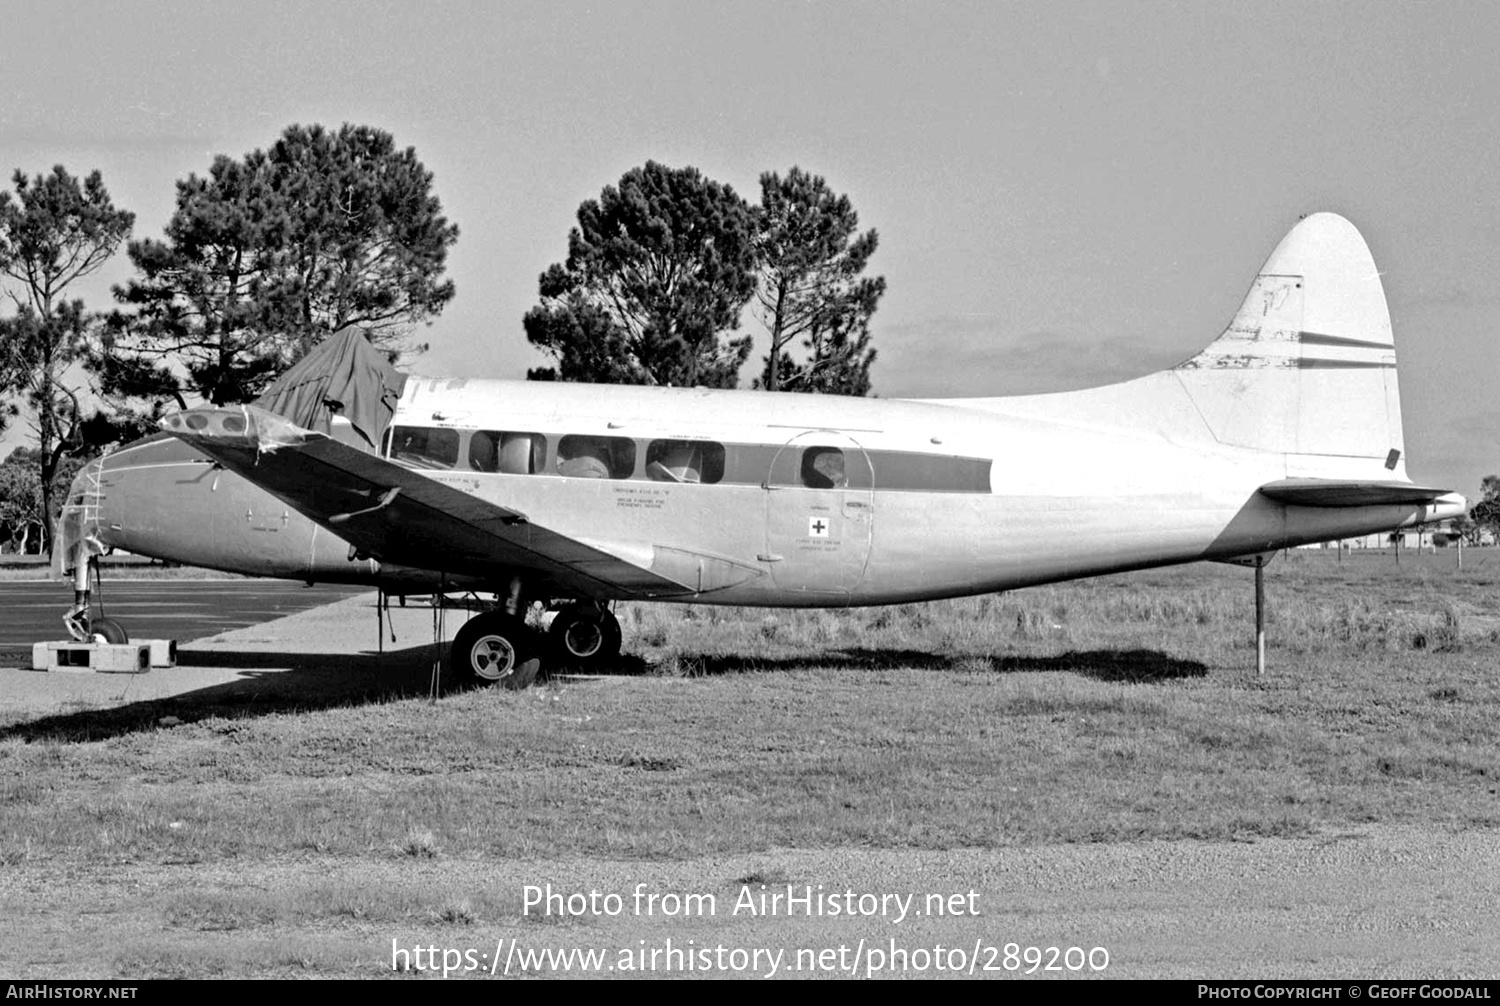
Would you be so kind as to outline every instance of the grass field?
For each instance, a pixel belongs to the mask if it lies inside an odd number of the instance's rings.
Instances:
[[[1295,553],[1268,567],[1269,673],[1254,675],[1252,571],[1216,564],[1147,572],[943,603],[845,611],[767,611],[662,605],[622,607],[626,654],[619,674],[599,680],[554,680],[524,692],[454,690],[433,701],[424,694],[430,647],[309,664],[302,672],[160,702],[72,708],[0,725],[0,866],[216,863],[242,873],[312,855],[338,862],[591,856],[648,860],[792,848],[957,849],[1190,838],[1223,841],[1317,834],[1375,822],[1494,830],[1500,822],[1500,550],[1469,550],[1459,572],[1452,555]],[[236,925],[346,911],[350,892],[180,896],[173,926]],[[371,890],[356,895],[367,916],[432,918],[454,910],[440,894]]]
[[[929,847],[1188,836],[1214,838],[1292,833],[1362,821],[1443,821],[1488,827],[1499,823],[1500,682],[1493,671],[1500,648],[1500,563],[1471,557],[1461,574],[1437,556],[1396,566],[1389,557],[1294,555],[1270,568],[1270,673],[1254,677],[1248,570],[1204,565],[944,603],[848,611],[766,611],[662,605],[625,608],[628,680],[546,684],[522,694],[472,690],[425,701],[420,671],[407,686],[334,675],[305,691],[267,686],[250,701],[233,693],[116,709],[78,710],[0,728],[0,861],[75,855],[85,860],[279,855],[310,848],[352,855],[402,847],[411,832],[454,855],[531,855],[542,851],[664,856],[779,845],[863,843]],[[187,721],[171,731],[155,725],[164,714]]]

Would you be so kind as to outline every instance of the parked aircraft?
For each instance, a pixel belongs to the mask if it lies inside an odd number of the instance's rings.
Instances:
[[[931,600],[1168,564],[1248,558],[1281,548],[1409,526],[1463,513],[1464,498],[1407,479],[1392,332],[1381,282],[1366,244],[1349,221],[1326,212],[1302,219],[1272,253],[1227,329],[1202,352],[1168,371],[1087,391],[1005,398],[897,400],[688,389],[408,378],[383,365],[356,334],[324,345],[254,406],[192,408],[165,418],[162,434],[91,463],[74,485],[60,541],[79,578],[74,629],[115,633],[119,627],[87,621],[89,556],[111,546],[170,560],[259,575],[380,585],[393,593],[482,590],[497,599],[460,628],[451,651],[452,665],[466,676],[520,687],[536,673],[545,645],[525,617],[536,601],[557,612],[549,632],[557,653],[570,662],[608,661],[618,653],[622,631],[609,605],[620,599],[735,605],[836,607]]]

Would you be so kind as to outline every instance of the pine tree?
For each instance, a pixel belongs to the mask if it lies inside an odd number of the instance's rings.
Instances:
[[[115,294],[131,311],[115,315],[104,348],[113,359],[119,388],[136,391],[174,386],[179,369],[189,374],[189,389],[218,404],[252,400],[279,371],[327,336],[350,324],[361,328],[373,343],[395,354],[419,348],[409,342],[410,330],[438,315],[456,294],[453,283],[443,277],[447,252],[457,239],[457,227],[445,220],[428,172],[410,147],[400,151],[390,134],[368,126],[345,125],[334,133],[319,126],[291,126],[268,151],[255,150],[239,160],[219,155],[204,178],[194,175],[178,183],[177,208],[162,240],[133,241],[128,252],[141,275]]]
[[[672,169],[650,161],[579,207],[566,262],[552,265],[540,278],[541,303],[523,318],[528,340],[556,360],[556,367],[531,371],[532,379],[732,388],[751,348],[749,337],[723,339],[724,333],[732,333],[755,286],[753,211],[730,187],[704,178],[696,168]]]
[[[70,285],[97,270],[129,236],[135,215],[115,207],[97,170],[81,181],[59,165],[49,174],[30,179],[20,170],[12,177],[16,193],[0,192],[0,273],[17,314],[0,322],[0,375],[8,392],[19,394],[33,416],[37,451],[35,458],[44,514],[52,513],[55,477],[66,454],[83,448],[82,428],[87,419],[69,368],[84,356],[93,318],[81,300],[65,298]],[[50,527],[42,528],[50,551]]]
[[[858,234],[858,217],[846,196],[833,194],[823,178],[793,167],[784,178],[775,173],[762,174],[757,248],[761,264],[756,296],[758,315],[770,334],[770,349],[756,386],[768,390],[817,392],[863,396],[870,390],[869,369],[876,356],[870,345],[869,322],[886,287],[884,278],[862,276],[879,242],[876,230]],[[786,348],[800,337],[804,352],[799,361]]]

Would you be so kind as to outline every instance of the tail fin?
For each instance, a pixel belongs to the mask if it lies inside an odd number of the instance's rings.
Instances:
[[[1394,343],[1383,287],[1367,245],[1353,225],[1338,215],[1322,212],[1303,219],[1287,235],[1265,263],[1228,329],[1202,352],[1172,370],[1217,440],[1223,443],[1293,455],[1348,459],[1362,469],[1383,470],[1390,477],[1404,478],[1403,445]],[[1378,466],[1361,464],[1354,459],[1378,461]]]

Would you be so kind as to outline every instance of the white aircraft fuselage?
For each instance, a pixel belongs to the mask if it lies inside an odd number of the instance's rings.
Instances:
[[[702,589],[683,599],[735,605],[833,606],[931,600],[1145,567],[1231,557],[1425,522],[1453,510],[1447,503],[1341,508],[1287,506],[1257,493],[1259,486],[1293,475],[1284,457],[1216,443],[1192,409],[1181,408],[1180,425],[1108,426],[1077,417],[1079,396],[1070,393],[990,402],[932,402],[475,380],[412,379],[392,429],[448,429],[458,435],[459,467],[422,474],[529,516],[560,532]],[[471,437],[482,431],[535,433],[548,444],[539,474],[489,474],[464,467]],[[720,445],[728,456],[724,476],[710,484],[654,479],[644,461],[651,445],[664,441]],[[556,474],[556,445],[571,436],[630,442],[636,462],[624,477],[577,479]],[[798,478],[804,453],[822,448],[841,451],[845,484],[809,487]],[[1141,393],[1171,396],[1174,382],[1148,379]]]

